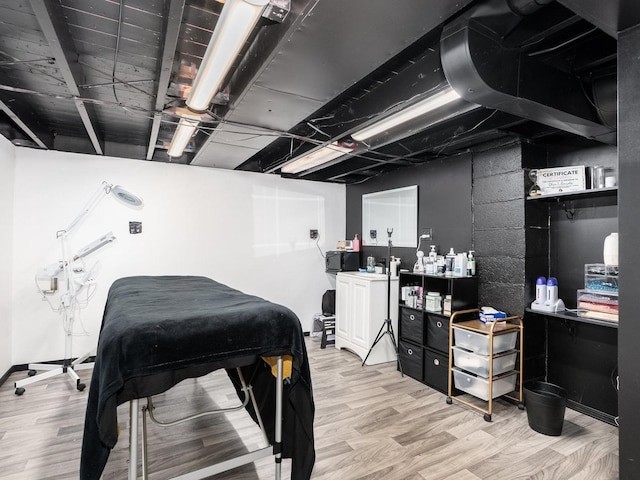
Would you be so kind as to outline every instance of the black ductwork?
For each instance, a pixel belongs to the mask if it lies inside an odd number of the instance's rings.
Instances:
[[[472,8],[445,26],[441,38],[441,59],[444,73],[450,85],[467,101],[505,112],[587,138],[610,144],[616,144],[616,127],[601,124],[592,99],[586,97],[585,88],[575,76],[552,67],[527,54],[524,48],[505,46],[505,38],[522,22],[524,14],[531,14],[544,7],[548,0],[492,0]]]

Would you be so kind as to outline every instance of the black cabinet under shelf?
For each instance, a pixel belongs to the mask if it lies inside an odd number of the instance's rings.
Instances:
[[[618,377],[617,358],[618,332],[617,325],[610,322],[594,321],[568,313],[558,314],[548,314],[527,310],[527,317],[534,322],[545,321],[547,330],[546,343],[547,356],[546,367],[546,381],[563,387],[567,392],[568,407],[611,424],[617,424],[618,408]]]
[[[399,357],[404,374],[416,379],[442,392],[447,393],[448,381],[449,315],[406,306],[400,299],[398,332],[399,342]],[[450,277],[401,272],[400,276],[399,289],[408,286],[422,287],[424,296],[430,291],[440,292],[440,296],[451,295],[452,311],[478,307],[478,277]]]

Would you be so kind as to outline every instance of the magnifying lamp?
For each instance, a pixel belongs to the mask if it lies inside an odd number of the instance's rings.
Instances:
[[[95,283],[91,276],[91,272],[81,268],[73,267],[75,262],[89,255],[115,240],[113,233],[109,232],[84,247],[73,256],[68,254],[67,239],[71,231],[79,225],[81,221],[93,211],[103,198],[111,193],[119,201],[131,207],[140,207],[144,203],[141,198],[120,186],[103,181],[100,186],[81,211],[66,229],[55,232],[61,247],[61,260],[40,269],[36,275],[36,281],[49,278],[50,288],[46,290],[39,289],[42,296],[53,294],[59,291],[60,295],[58,312],[62,314],[62,321],[65,334],[65,354],[62,365],[54,364],[29,364],[29,370],[33,372],[29,378],[15,382],[15,395],[22,395],[25,391],[25,386],[41,380],[64,374],[76,383],[76,388],[80,391],[84,390],[85,385],[75,371],[77,369],[91,368],[92,363],[84,363],[89,357],[89,352],[73,360],[72,352],[73,326],[77,309],[80,308],[78,298],[81,291],[87,290],[89,285]],[[42,370],[45,372],[36,375],[36,370]]]
[[[109,186],[109,191],[106,193],[111,193],[115,195],[115,198],[124,203],[131,206],[140,206],[143,204],[143,200],[141,198],[120,186],[119,184],[114,186]]]

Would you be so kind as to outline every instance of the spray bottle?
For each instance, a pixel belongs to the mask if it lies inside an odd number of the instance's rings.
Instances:
[[[467,263],[467,275],[472,276],[476,275],[476,265],[475,258],[473,255],[474,251],[470,250],[468,254]]]

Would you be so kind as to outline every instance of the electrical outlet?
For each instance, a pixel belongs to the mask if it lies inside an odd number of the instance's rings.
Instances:
[[[318,230],[316,229],[310,229],[310,238],[313,239],[317,239],[318,237]]]
[[[371,229],[369,235],[371,239],[376,239],[377,237],[377,230],[375,230]]]
[[[142,222],[136,221],[130,221],[129,224],[129,233],[132,234],[137,234],[142,233]]]

